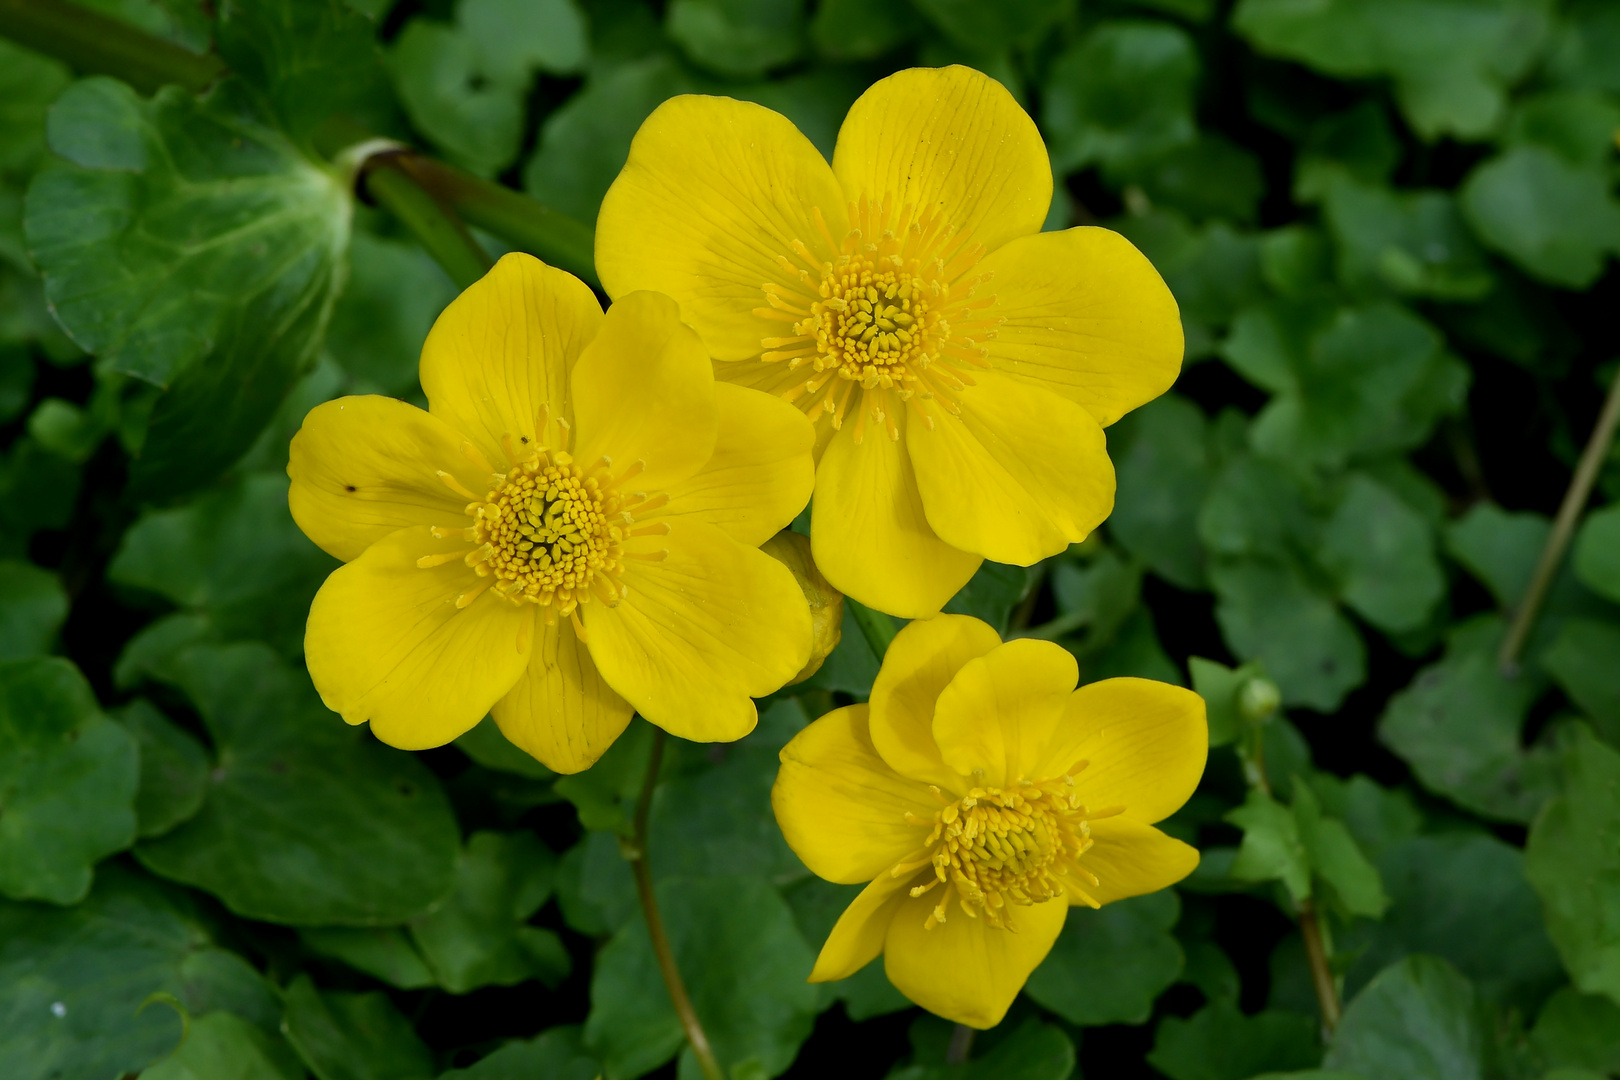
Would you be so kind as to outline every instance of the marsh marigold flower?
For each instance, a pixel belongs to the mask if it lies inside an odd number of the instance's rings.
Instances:
[[[1101,428],[1168,389],[1179,371],[1184,345],[1176,304],[1158,273],[1124,237],[1100,227],[1040,233],[1053,194],[1049,158],[1034,123],[999,83],[965,67],[905,70],[874,85],[850,108],[831,165],[786,118],[757,105],[719,97],[681,96],[662,104],[643,125],[598,215],[596,264],[610,296],[651,288],[672,296],[715,356],[718,377],[790,400],[816,422],[818,467],[811,534],[815,560],[832,585],[867,605],[906,617],[930,616],[969,579],[983,558],[1027,566],[1086,536],[1112,509],[1115,479]]]
[[[1030,639],[1002,642],[990,626],[970,617],[942,615],[910,624],[893,639],[867,703],[839,709],[812,723],[784,748],[771,802],[788,844],[814,873],[834,883],[869,883],[836,923],[817,960],[810,981],[844,979],[882,953],[889,980],[912,1001],[948,1019],[981,1028],[995,1025],[1054,943],[1072,905],[1096,906],[1165,888],[1186,876],[1198,863],[1198,851],[1152,827],[1186,802],[1202,775],[1208,747],[1203,699],[1185,689],[1143,679],[1115,678],[1077,688],[1077,662],[1057,644]]]
[[[322,549],[347,562],[325,582],[312,604],[305,640],[308,668],[324,702],[351,723],[369,721],[380,740],[409,749],[443,745],[491,712],[507,737],[553,769],[570,773],[588,767],[625,728],[633,710],[680,737],[706,741],[739,739],[756,723],[752,697],[773,692],[806,665],[812,636],[806,601],[789,569],[757,549],[805,505],[813,482],[810,425],[788,405],[714,380],[708,355],[671,300],[650,292],[625,295],[605,314],[582,281],[515,253],[455,299],[432,326],[419,367],[429,411],[381,396],[344,397],[312,409],[291,445],[289,504],[296,522]]]

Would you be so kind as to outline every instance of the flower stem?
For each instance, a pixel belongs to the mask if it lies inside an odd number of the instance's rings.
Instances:
[[[693,1008],[677,966],[658,908],[647,853],[648,820],[654,791],[663,756],[665,732],[655,726],[646,774],[633,819],[633,844],[627,852],[653,949],[674,1008],[694,1054],[707,1080],[724,1080],[724,1075]]]
[[[893,618],[885,613],[873,610],[846,596],[845,605],[876,657],[881,662],[897,632]]]
[[[1299,923],[1306,950],[1313,985],[1318,1001],[1325,1036],[1330,1039],[1339,1022],[1341,1007],[1337,984],[1330,967],[1323,932],[1311,898],[1306,898],[1299,906]]]
[[[426,250],[442,267],[458,289],[464,289],[482,277],[492,265],[489,255],[468,232],[460,220],[417,182],[395,159],[400,155],[384,154],[368,159],[361,181],[370,196],[407,226]]]
[[[1519,604],[1498,656],[1499,669],[1507,676],[1517,675],[1520,654],[1561,563],[1620,422],[1620,372],[1616,372],[1599,417],[1575,470],[1526,592]]]
[[[64,62],[80,74],[109,74],[121,79],[145,95],[165,85],[176,84],[198,93],[226,73],[226,67],[216,55],[200,55],[87,8],[60,0],[0,0],[0,36]]]
[[[974,1028],[959,1023],[955,1025],[946,1053],[946,1064],[950,1065],[966,1063],[968,1061],[976,1032]]]

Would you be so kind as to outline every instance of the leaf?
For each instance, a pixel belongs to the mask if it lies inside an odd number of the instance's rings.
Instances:
[[[1305,133],[1296,159],[1292,193],[1298,203],[1318,202],[1340,181],[1347,178],[1368,185],[1378,185],[1387,180],[1401,159],[1402,149],[1383,107],[1376,99],[1368,98],[1345,110],[1324,116],[1312,123]]]
[[[557,75],[571,75],[584,69],[590,51],[585,14],[573,0],[460,0],[456,13],[458,26],[476,42],[490,70],[504,74],[539,71]]]
[[[630,834],[630,815],[643,783],[652,743],[652,727],[645,723],[632,723],[591,768],[583,772],[559,778],[553,786],[556,792],[574,804],[582,825],[587,829],[613,830],[628,838]]]
[[[25,224],[31,256],[41,271],[52,310],[75,341],[109,367],[161,388],[131,479],[148,498],[166,497],[201,486],[247,450],[290,387],[313,360],[338,288],[338,263],[348,238],[351,199],[338,178],[302,157],[266,120],[240,85],[227,80],[200,101],[172,87],[145,101],[114,80],[90,77],[72,86],[52,109],[49,131],[52,149],[65,160],[44,168],[30,187]]]
[[[1200,132],[1195,141],[1174,147],[1157,157],[1126,171],[1153,202],[1172,206],[1196,220],[1222,217],[1252,225],[1266,187],[1259,160],[1239,145],[1219,135]]]
[[[1443,959],[1415,954],[1383,970],[1348,1004],[1323,1062],[1325,1066],[1383,1080],[1485,1080],[1485,1038],[1477,998],[1471,984]]]
[[[1459,204],[1472,227],[1486,245],[1511,258],[1534,277],[1566,288],[1584,289],[1603,274],[1609,255],[1620,252],[1620,205],[1610,193],[1610,182],[1602,169],[1578,167],[1552,151],[1536,146],[1520,145],[1476,167],[1462,185]]]
[[[101,714],[88,683],[73,664],[59,658],[0,661],[0,893],[15,899],[41,899],[64,905],[79,902],[90,890],[93,865],[103,857],[126,848],[134,841],[136,824],[134,805],[139,769],[137,744],[127,731]]]
[[[114,863],[103,869],[88,900],[72,908],[0,902],[0,1033],[0,1060],[6,1063],[8,1080],[114,1080],[143,1069],[169,1054],[180,1042],[184,1028],[178,1010],[161,1004],[142,1007],[154,994],[169,994],[194,1018],[225,1008],[268,1032],[275,1030],[279,1010],[270,987],[241,957],[217,947],[185,899]]]
[[[305,135],[333,113],[386,112],[388,103],[375,43],[376,29],[373,21],[340,0],[226,0],[220,6],[216,24],[218,51],[231,70],[267,96],[286,130],[296,136]]]
[[[210,782],[208,752],[195,737],[177,726],[146,699],[137,699],[119,711],[117,718],[134,736],[139,748],[140,772],[135,808],[138,822],[138,837],[146,839],[161,835],[194,816],[202,806]]]
[[[254,474],[176,509],[147,512],[127,531],[106,573],[111,581],[154,592],[184,608],[207,615],[211,629],[223,639],[256,638],[271,642],[285,655],[300,656],[307,608],[324,579],[341,564],[307,539],[292,520],[287,504],[288,481],[285,474]]]
[[[487,768],[510,772],[536,780],[552,780],[557,775],[507,739],[492,718],[487,717],[476,726],[455,740],[454,745],[475,762]]]
[[[1574,988],[1566,986],[1555,992],[1543,1007],[1530,1034],[1531,1043],[1552,1065],[1582,1067],[1606,1074],[1620,1073],[1620,1006],[1603,996],[1582,994]]]
[[[1197,405],[1179,395],[1168,394],[1132,413],[1108,430],[1109,449],[1116,465],[1118,487],[1114,511],[1108,522],[1109,533],[1134,557],[1145,562],[1154,573],[1182,589],[1196,589],[1204,586],[1204,555],[1196,527],[1196,516],[1213,479],[1207,440],[1207,421]]]
[[[81,470],[76,464],[46,449],[32,437],[25,436],[15,440],[0,465],[0,529],[12,554],[24,555],[29,538],[39,529],[63,529],[71,518],[81,483]]]
[[[982,53],[998,52],[1042,29],[1064,11],[1062,0],[1015,0],[989,5],[977,3],[973,0],[913,0],[914,6],[955,44]]]
[[[1550,522],[1542,515],[1529,512],[1510,513],[1489,502],[1479,502],[1447,529],[1448,551],[1489,589],[1500,608],[1510,611],[1517,605],[1529,583],[1536,561],[1550,531]]]
[[[1259,665],[1253,664],[1234,668],[1194,655],[1187,660],[1194,690],[1204,699],[1206,706],[1210,747],[1225,745],[1238,739],[1249,723],[1242,710],[1241,695],[1244,688],[1261,673]]]
[[[785,1069],[811,1030],[818,993],[806,980],[814,957],[799,934],[788,906],[768,883],[758,878],[712,873],[702,878],[670,878],[657,885],[657,899],[677,965],[682,973],[696,1013],[723,1067],[733,1071],[752,1062],[767,1077]],[[599,953],[591,983],[591,1011],[585,1026],[586,1044],[600,1054],[609,1075],[638,1076],[671,1058],[682,1045],[683,1035],[660,976],[642,919],[629,920]]]
[[[1487,294],[1495,283],[1484,254],[1466,227],[1450,194],[1439,190],[1396,192],[1387,188],[1363,185],[1347,177],[1325,184],[1324,214],[1337,242],[1339,280],[1352,291],[1374,295],[1382,293],[1450,300],[1476,300]]]
[[[842,618],[840,640],[818,671],[794,689],[840,691],[864,698],[869,694],[880,665],[880,660],[874,653],[855,620],[850,604],[846,602]]]
[[[1228,872],[1234,879],[1252,882],[1281,881],[1296,904],[1310,897],[1312,888],[1310,855],[1301,836],[1298,820],[1294,813],[1259,788],[1251,788],[1242,806],[1227,813],[1224,819],[1243,829],[1243,842]]]
[[[1322,815],[1319,803],[1307,784],[1296,781],[1293,785],[1293,812],[1298,828],[1298,834],[1315,878],[1328,886],[1328,897],[1333,907],[1345,915],[1379,918],[1391,903],[1384,891],[1378,870],[1367,859],[1342,821]]]
[[[1155,999],[1181,976],[1183,951],[1170,931],[1180,915],[1180,904],[1174,892],[1168,890],[1114,903],[1097,910],[1072,906],[1062,932],[1047,957],[1031,975],[1024,989],[1033,1000],[1079,1027],[1111,1024],[1142,1024],[1150,1017]]]
[[[1318,559],[1337,579],[1341,599],[1375,626],[1392,633],[1415,630],[1426,624],[1433,609],[1446,592],[1446,584],[1435,555],[1433,535],[1425,519],[1382,485],[1359,471],[1347,479],[1337,508],[1322,530]]]
[[[411,397],[418,393],[418,362],[425,337],[435,318],[456,293],[447,275],[420,246],[356,230],[350,243],[346,286],[333,311],[326,339],[327,351],[352,378],[349,393],[375,392],[398,397]]]
[[[318,1080],[431,1080],[435,1073],[431,1054],[408,1022],[383,993],[321,993],[307,975],[300,974],[286,987],[283,1031]]]
[[[798,57],[804,46],[804,0],[672,0],[665,13],[665,33],[696,63],[723,75],[740,78],[757,77]]]
[[[782,888],[783,896],[790,906],[803,939],[817,951],[824,945],[838,920],[863,889],[863,885],[837,885],[809,874]],[[912,1004],[888,980],[883,963],[875,958],[856,973],[841,980],[820,984],[823,1011],[832,1001],[842,1000],[847,1015],[856,1022],[913,1008]]]
[[[1113,220],[1109,223],[1148,256],[1173,292],[1181,312],[1186,342],[1186,361],[1214,355],[1216,339],[1236,311],[1263,298],[1256,236],[1235,230],[1227,222],[1217,221],[1197,230],[1178,212],[1165,208],[1151,208]]]
[[[1544,805],[1531,827],[1525,851],[1525,872],[1542,900],[1547,929],[1575,985],[1584,992],[1603,994],[1620,1004],[1620,752],[1581,731],[1564,757],[1565,780],[1562,792]]]
[[[1109,169],[1124,169],[1194,141],[1193,94],[1199,75],[1199,58],[1190,36],[1178,28],[1162,22],[1108,21],[1099,24],[1052,62],[1040,119],[1050,147],[1055,171],[1061,175],[1098,163]]]
[[[655,880],[677,876],[703,877],[723,865],[727,873],[755,876],[782,884],[808,873],[783,838],[772,813],[770,793],[779,767],[778,748],[733,744],[719,764],[669,780],[658,788],[651,814],[648,839],[649,859]]]
[[[976,1041],[975,1053],[967,1062],[957,1065],[915,1064],[892,1071],[888,1080],[1066,1080],[1075,1075],[1076,1053],[1070,1037],[1059,1027],[1031,1016],[1010,1031],[995,1030],[1001,1037],[981,1052],[986,1040]],[[914,1060],[925,1057],[913,1027]],[[925,1055],[937,1059],[944,1056],[942,1045],[938,1052]]]
[[[376,926],[400,923],[423,914],[451,893],[460,833],[438,781],[413,756],[378,744],[364,731],[349,728],[320,704],[302,671],[295,675],[265,645],[193,646],[176,658],[174,678],[200,712],[213,742],[216,761],[207,798],[197,816],[164,836],[140,845],[135,854],[151,872],[215,893],[229,909],[250,918],[292,925]]]
[[[300,929],[299,938],[306,947],[317,954],[338,960],[355,969],[401,989],[417,989],[435,985],[435,978],[403,927],[376,927],[368,928],[330,927]]]
[[[559,864],[556,884],[557,896],[566,924],[577,932],[597,937],[608,937],[622,926],[638,917],[638,901],[631,870],[620,850],[617,836],[606,831],[592,831],[564,854]]]
[[[1564,622],[1553,642],[1539,657],[1540,665],[1591,720],[1599,733],[1612,745],[1620,746],[1620,664],[1615,663],[1620,654],[1620,627],[1611,622],[1573,618]]]
[[[1556,152],[1576,166],[1602,166],[1612,153],[1613,133],[1620,128],[1620,107],[1604,94],[1588,90],[1551,90],[1532,95],[1517,104],[1505,133],[1505,141],[1511,144],[1539,145]]]
[[[598,1080],[602,1069],[583,1047],[580,1028],[576,1026],[551,1027],[530,1041],[511,1040],[468,1068],[451,1070],[440,1075],[439,1080],[592,1080]]]
[[[1051,574],[1051,593],[1059,615],[1044,633],[1048,636],[1067,637],[1081,630],[1086,630],[1083,644],[1075,646],[1075,651],[1082,652],[1111,640],[1139,604],[1141,588],[1141,570],[1110,550],[1102,547],[1086,562],[1073,558],[1054,560]]]
[[[5,103],[0,110],[0,172],[13,172],[24,175],[33,171],[45,151],[45,119],[47,108],[72,80],[71,71],[61,62],[7,41],[0,41],[0,101]]]
[[[1170,1016],[1160,1022],[1147,1061],[1171,1080],[1247,1080],[1259,1072],[1305,1068],[1315,1065],[1319,1058],[1315,1023],[1310,1017],[1271,1009],[1251,1016],[1243,1014],[1233,1002],[1223,1000],[1209,1003],[1188,1019]]]
[[[1607,599],[1620,603],[1620,503],[1588,513],[1577,536],[1573,561],[1574,571],[1581,583]]]
[[[572,963],[555,932],[525,925],[551,894],[557,857],[530,832],[506,834],[482,831],[471,834],[458,866],[456,888],[442,906],[411,924],[411,936],[441,986],[457,995],[487,985],[509,986],[535,978],[553,987],[566,976]]]
[[[824,0],[817,7],[809,26],[810,39],[821,56],[834,60],[871,59],[880,56],[915,36],[920,28],[916,8],[902,0]]]
[[[279,1039],[274,1039],[259,1028],[230,1013],[215,1012],[188,1021],[184,1040],[175,1052],[141,1073],[141,1080],[302,1080],[303,1071],[290,1047]]]
[[[19,560],[0,560],[0,661],[44,655],[49,652],[68,613],[69,600],[56,574]]]
[[[963,587],[946,604],[942,610],[948,613],[972,616],[988,623],[1001,634],[1007,634],[1011,613],[1032,589],[1031,575],[1025,568],[985,561]]]

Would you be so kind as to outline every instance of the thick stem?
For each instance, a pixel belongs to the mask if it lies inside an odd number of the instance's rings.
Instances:
[[[975,1029],[963,1024],[956,1024],[947,1048],[946,1065],[962,1064],[968,1062],[976,1032]]]
[[[398,166],[393,155],[379,155],[369,160],[363,174],[363,183],[367,193],[408,227],[422,245],[446,272],[458,289],[464,289],[482,277],[491,267],[489,256],[454,215],[445,208],[408,173]]]
[[[1306,898],[1300,905],[1298,920],[1305,946],[1313,985],[1318,1001],[1325,1036],[1330,1038],[1335,1030],[1339,1021],[1341,1009],[1337,985],[1329,965],[1328,954],[1321,926],[1312,899]]]
[[[881,662],[885,655],[888,647],[898,632],[892,617],[882,612],[876,611],[859,603],[852,598],[846,596],[845,605],[876,657]]]
[[[218,56],[197,54],[94,11],[62,0],[0,0],[0,35],[63,62],[80,74],[108,74],[121,79],[146,95],[165,85],[174,84],[198,93],[227,72]]]
[[[1498,656],[1499,667],[1505,675],[1517,675],[1519,657],[1565,554],[1620,422],[1620,371],[1612,381],[1597,422],[1578,463],[1525,595],[1519,604]]]
[[[658,908],[647,853],[648,822],[653,794],[661,764],[666,735],[662,729],[655,728],[646,774],[633,819],[633,849],[627,853],[654,952],[674,1008],[694,1054],[707,1080],[726,1080],[693,1008],[677,966]]]

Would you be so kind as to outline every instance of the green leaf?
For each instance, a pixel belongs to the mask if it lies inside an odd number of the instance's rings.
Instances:
[[[300,929],[299,936],[304,945],[315,953],[335,959],[400,989],[417,989],[435,985],[434,975],[404,929],[399,927],[376,927],[366,928],[330,927]]]
[[[291,518],[287,503],[288,480],[284,474],[252,474],[177,509],[147,512],[127,531],[106,573],[113,582],[154,592],[184,608],[207,616],[212,630],[225,639],[258,638],[274,644],[284,655],[300,656],[308,606],[324,579],[341,564],[307,539]]]
[[[1234,668],[1194,655],[1187,660],[1194,690],[1205,700],[1210,743],[1211,747],[1225,745],[1238,739],[1250,722],[1242,710],[1241,695],[1246,686],[1261,673],[1260,665],[1252,664]]]
[[[1196,516],[1212,481],[1205,415],[1196,404],[1178,395],[1168,394],[1127,416],[1108,430],[1110,453],[1116,465],[1118,490],[1114,511],[1108,522],[1109,533],[1134,557],[1145,562],[1154,573],[1182,589],[1196,589],[1204,586],[1204,555],[1196,527]]]
[[[557,776],[537,760],[508,740],[492,718],[487,717],[476,726],[455,740],[454,745],[475,762],[485,767],[513,773],[538,780],[552,780]]]
[[[417,245],[356,231],[350,243],[347,284],[333,311],[326,339],[327,351],[353,380],[347,391],[354,393],[374,392],[408,399],[418,393],[418,363],[423,343],[435,318],[455,295],[455,289],[441,267]]]
[[[1613,745],[1620,746],[1620,664],[1615,663],[1620,654],[1620,627],[1611,622],[1573,618],[1564,622],[1552,644],[1538,657],[1540,665],[1591,720],[1601,735]]]
[[[455,892],[437,909],[412,923],[411,935],[441,986],[457,995],[487,985],[511,986],[535,977],[553,987],[567,975],[571,961],[554,932],[525,925],[551,894],[557,857],[530,832],[506,834],[483,831],[471,835],[458,866]]]
[[[1554,152],[1538,146],[1520,145],[1476,167],[1460,190],[1461,207],[1471,226],[1486,245],[1509,257],[1536,278],[1568,288],[1585,289],[1603,274],[1609,255],[1620,252],[1620,205],[1610,193],[1611,183],[1602,168],[1576,166]]]
[[[1600,166],[1607,162],[1613,150],[1613,135],[1620,126],[1620,106],[1604,94],[1588,90],[1551,90],[1528,97],[1516,106],[1505,133],[1507,143],[1539,145],[1555,151],[1577,166]]]
[[[1120,21],[1101,23],[1054,60],[1045,89],[1041,120],[1059,176],[1097,163],[1108,169],[1125,169],[1194,141],[1193,95],[1201,66],[1192,40],[1183,30],[1165,23]]]
[[[45,149],[45,120],[47,108],[73,79],[65,64],[8,41],[0,41],[0,116],[0,171],[26,175],[36,167]]]
[[[1243,806],[1226,813],[1225,819],[1243,830],[1242,844],[1228,873],[1237,880],[1253,882],[1281,881],[1296,904],[1310,897],[1312,890],[1310,855],[1301,836],[1297,815],[1259,788],[1250,788]]]
[[[1532,1044],[1552,1065],[1582,1067],[1606,1074],[1620,1073],[1620,1006],[1603,996],[1582,994],[1574,988],[1566,986],[1555,992],[1540,1011],[1530,1035]]]
[[[1422,137],[1431,141],[1444,134],[1476,139],[1490,132],[1504,111],[1506,90],[1534,63],[1550,24],[1545,0],[1332,0],[1303,6],[1292,0],[1241,0],[1233,12],[1232,26],[1262,53],[1300,61],[1322,72],[1342,78],[1388,75],[1395,80],[1396,96],[1409,122]]]
[[[1357,472],[1347,479],[1337,508],[1322,530],[1318,560],[1337,579],[1340,599],[1375,626],[1392,633],[1415,630],[1425,625],[1447,586],[1434,552],[1434,537],[1425,519],[1397,496],[1365,474]]]
[[[440,1075],[441,1080],[598,1080],[602,1068],[583,1047],[580,1028],[576,1026],[552,1027],[534,1039],[526,1041],[512,1040],[468,1068],[451,1070]]]
[[[567,925],[580,933],[598,937],[607,937],[638,916],[638,900],[631,870],[621,852],[617,835],[603,831],[592,831],[566,852],[559,864],[556,884],[558,901]]]
[[[179,1011],[160,1002],[143,1007],[156,994],[170,995],[193,1018],[224,1008],[270,1032],[275,1030],[279,1011],[270,986],[240,957],[217,947],[183,896],[171,894],[153,881],[114,864],[103,869],[88,900],[70,909],[0,902],[0,1012],[0,1060],[6,1063],[8,1080],[115,1080],[155,1063],[179,1046],[184,1029]]]
[[[998,633],[1007,634],[1011,613],[1032,589],[1031,575],[1025,568],[985,561],[965,585],[946,604],[942,610],[948,613],[968,615],[989,623]]]
[[[452,891],[460,832],[437,779],[411,755],[385,747],[324,709],[301,671],[294,673],[264,645],[194,646],[175,659],[175,679],[201,713],[213,742],[216,762],[204,807],[194,818],[164,836],[138,846],[136,855],[150,871],[215,893],[230,910],[251,918],[293,925],[387,926],[423,915]]]
[[[782,884],[808,873],[782,837],[771,811],[770,793],[779,767],[778,748],[739,744],[728,747],[720,764],[672,779],[657,790],[649,826],[648,847],[655,880],[676,876],[703,877],[724,866],[727,873],[756,876]]]
[[[1305,850],[1314,878],[1327,885],[1330,905],[1345,916],[1381,917],[1391,901],[1384,891],[1379,872],[1367,859],[1343,822],[1323,815],[1318,801],[1308,785],[1296,780],[1293,786],[1293,811],[1301,844]]]
[[[1128,169],[1129,176],[1153,202],[1173,206],[1195,220],[1223,217],[1252,225],[1266,187],[1259,160],[1247,150],[1219,135],[1200,133],[1193,142],[1175,147],[1137,167]]]
[[[864,698],[870,693],[872,684],[880,667],[880,659],[875,655],[855,619],[850,606],[847,602],[843,611],[840,640],[818,671],[794,689],[840,691]]]
[[[0,560],[0,661],[44,655],[49,652],[68,613],[69,598],[55,574],[19,560]]]
[[[571,75],[584,69],[590,50],[585,15],[573,0],[459,0],[456,13],[457,23],[477,44],[490,71],[505,75],[538,71],[556,75]]]
[[[810,1031],[819,994],[805,979],[815,959],[798,932],[791,912],[774,888],[761,879],[715,873],[699,879],[673,878],[658,883],[657,896],[666,932],[696,1012],[723,1067],[733,1070],[752,1062],[768,1077],[785,1069]],[[675,1056],[684,1038],[660,976],[643,920],[631,919],[598,954],[591,984],[591,1011],[585,1027],[586,1043],[600,1054],[609,1075],[638,1076]]]
[[[1395,192],[1387,188],[1360,184],[1347,177],[1325,185],[1324,215],[1338,245],[1337,271],[1340,281],[1352,291],[1375,295],[1383,293],[1447,300],[1476,300],[1487,294],[1495,283],[1484,254],[1465,225],[1450,194],[1440,191]]]
[[[1278,462],[1240,453],[1221,470],[1197,514],[1197,533],[1212,554],[1234,557],[1268,557],[1287,561],[1294,553],[1311,550],[1319,544],[1320,528],[1311,501],[1313,493],[1305,478]]]
[[[1325,810],[1342,820],[1363,851],[1377,862],[1390,848],[1418,834],[1424,820],[1406,788],[1384,788],[1364,775],[1358,774],[1345,781],[1326,773],[1315,773],[1310,776],[1311,790],[1320,797]]]
[[[285,129],[295,135],[304,135],[333,113],[362,111],[382,98],[376,112],[386,113],[387,99],[375,42],[376,28],[372,21],[341,0],[223,0],[217,16],[217,50],[233,72],[262,92],[271,102]]]
[[[1192,228],[1180,214],[1164,207],[1120,217],[1109,223],[1146,254],[1170,286],[1181,312],[1186,339],[1186,359],[1190,361],[1214,355],[1217,336],[1237,311],[1263,298],[1258,245],[1255,235],[1237,231],[1224,221],[1215,221],[1200,230]]]
[[[1542,900],[1547,929],[1575,985],[1585,992],[1603,994],[1620,1004],[1620,752],[1581,731],[1564,757],[1564,790],[1541,809],[1530,829],[1525,852],[1525,872]]]
[[[783,895],[790,906],[803,939],[815,949],[822,947],[838,920],[863,889],[864,885],[837,885],[809,874],[783,888]],[[912,1008],[912,1004],[889,981],[880,958],[875,959],[847,978],[819,985],[822,993],[822,1010],[832,1001],[842,1000],[847,1015],[856,1022]]]
[[[1620,74],[1615,71],[1612,59],[1620,45],[1620,14],[1605,0],[1574,0],[1563,6],[1563,17],[1548,60],[1549,71],[1558,82],[1571,86],[1620,92]]]
[[[1067,1080],[1075,1075],[1076,1052],[1070,1037],[1059,1027],[1029,1015],[1013,1030],[992,1029],[998,1037],[987,1049],[980,1050],[989,1039],[976,1040],[973,1057],[959,1065],[915,1064],[892,1071],[887,1080]],[[944,1056],[944,1045],[925,1053],[918,1036],[916,1024],[912,1026],[913,1059],[932,1058],[936,1060]],[[926,1018],[944,1027],[941,1021]]]
[[[357,994],[319,991],[307,975],[298,975],[286,989],[283,1031],[318,1080],[431,1080],[435,1075],[431,1053],[416,1034],[408,1020],[398,1012],[385,994],[378,992]]]
[[[809,28],[810,37],[819,55],[834,60],[857,60],[877,58],[916,36],[920,29],[917,11],[912,5],[901,0],[823,0],[812,17]]]
[[[1381,969],[1410,953],[1426,953],[1444,958],[1474,981],[1484,999],[1527,1007],[1535,1005],[1560,978],[1558,959],[1542,926],[1539,904],[1524,875],[1520,851],[1486,834],[1455,833],[1411,838],[1385,851],[1378,865],[1393,904],[1381,922],[1351,928],[1340,949],[1356,957],[1345,977],[1346,991],[1352,995]]]
[[[140,1074],[142,1080],[302,1080],[303,1072],[294,1053],[286,1043],[231,1013],[215,1012],[189,1021],[185,1038],[174,1053]]]
[[[1447,529],[1448,551],[1489,589],[1500,608],[1510,610],[1516,606],[1528,585],[1541,550],[1551,529],[1550,521],[1542,515],[1529,512],[1508,513],[1491,502],[1478,502]]]
[[[1169,890],[1113,903],[1097,910],[1071,906],[1064,928],[1046,959],[1033,972],[1024,988],[1031,998],[1071,1023],[1081,1027],[1111,1024],[1142,1024],[1150,1017],[1156,997],[1180,977],[1184,960],[1181,947],[1170,932],[1181,912],[1176,893]]]
[[[1485,1037],[1477,998],[1471,984],[1443,959],[1415,954],[1381,971],[1347,1006],[1323,1065],[1383,1080],[1485,1080]]]
[[[1368,185],[1379,185],[1386,181],[1400,161],[1401,147],[1384,108],[1376,99],[1367,98],[1348,109],[1317,119],[1305,133],[1296,161],[1292,192],[1297,203],[1320,202],[1334,185],[1346,178]]]
[[[723,75],[740,78],[757,77],[798,57],[803,50],[805,25],[803,0],[672,0],[665,13],[665,33],[696,63]]]
[[[1500,674],[1494,653],[1504,629],[1500,620],[1487,617],[1468,622],[1453,631],[1444,659],[1421,670],[1408,688],[1391,697],[1378,724],[1378,738],[1404,759],[1424,786],[1475,813],[1491,819],[1527,822],[1556,788],[1557,757],[1546,747],[1523,748],[1520,736],[1531,705],[1541,693],[1541,680],[1523,675],[1510,679]]]
[[[117,718],[134,736],[139,748],[140,771],[138,792],[135,803],[139,838],[146,839],[161,835],[194,816],[202,806],[210,780],[208,753],[196,738],[176,725],[146,699],[137,699],[119,711]]]
[[[590,830],[612,830],[629,837],[629,815],[642,786],[651,749],[652,729],[649,724],[633,722],[591,768],[583,772],[559,778],[554,785],[556,792],[575,805],[582,825]]]
[[[41,271],[53,312],[77,343],[112,368],[161,388],[131,481],[148,497],[168,497],[212,479],[247,449],[287,391],[313,360],[338,287],[337,267],[348,238],[351,198],[338,178],[302,157],[261,115],[242,86],[227,80],[200,101],[169,87],[147,102],[111,79],[90,78],[73,85],[52,108],[50,146],[65,159],[44,169],[30,187],[25,225],[31,255]]]
[[[1063,0],[1007,0],[993,4],[978,3],[974,0],[913,0],[913,5],[955,44],[980,53],[998,52],[1037,33],[1061,14],[1065,6]]]
[[[1587,515],[1576,538],[1573,560],[1575,576],[1592,591],[1620,604],[1620,503],[1591,512]]]
[[[1153,1049],[1147,1055],[1148,1062],[1171,1080],[1247,1080],[1259,1072],[1305,1068],[1316,1064],[1320,1055],[1313,1018],[1272,1009],[1251,1016],[1243,1014],[1233,1002],[1222,1000],[1207,1004],[1190,1018],[1166,1017],[1156,1029]]]
[[[78,903],[90,890],[93,865],[103,857],[126,848],[134,841],[136,824],[134,805],[139,774],[138,749],[132,735],[100,713],[91,688],[75,666],[66,660],[50,658],[0,661],[0,844],[0,892],[11,898],[48,900],[60,904]]]

